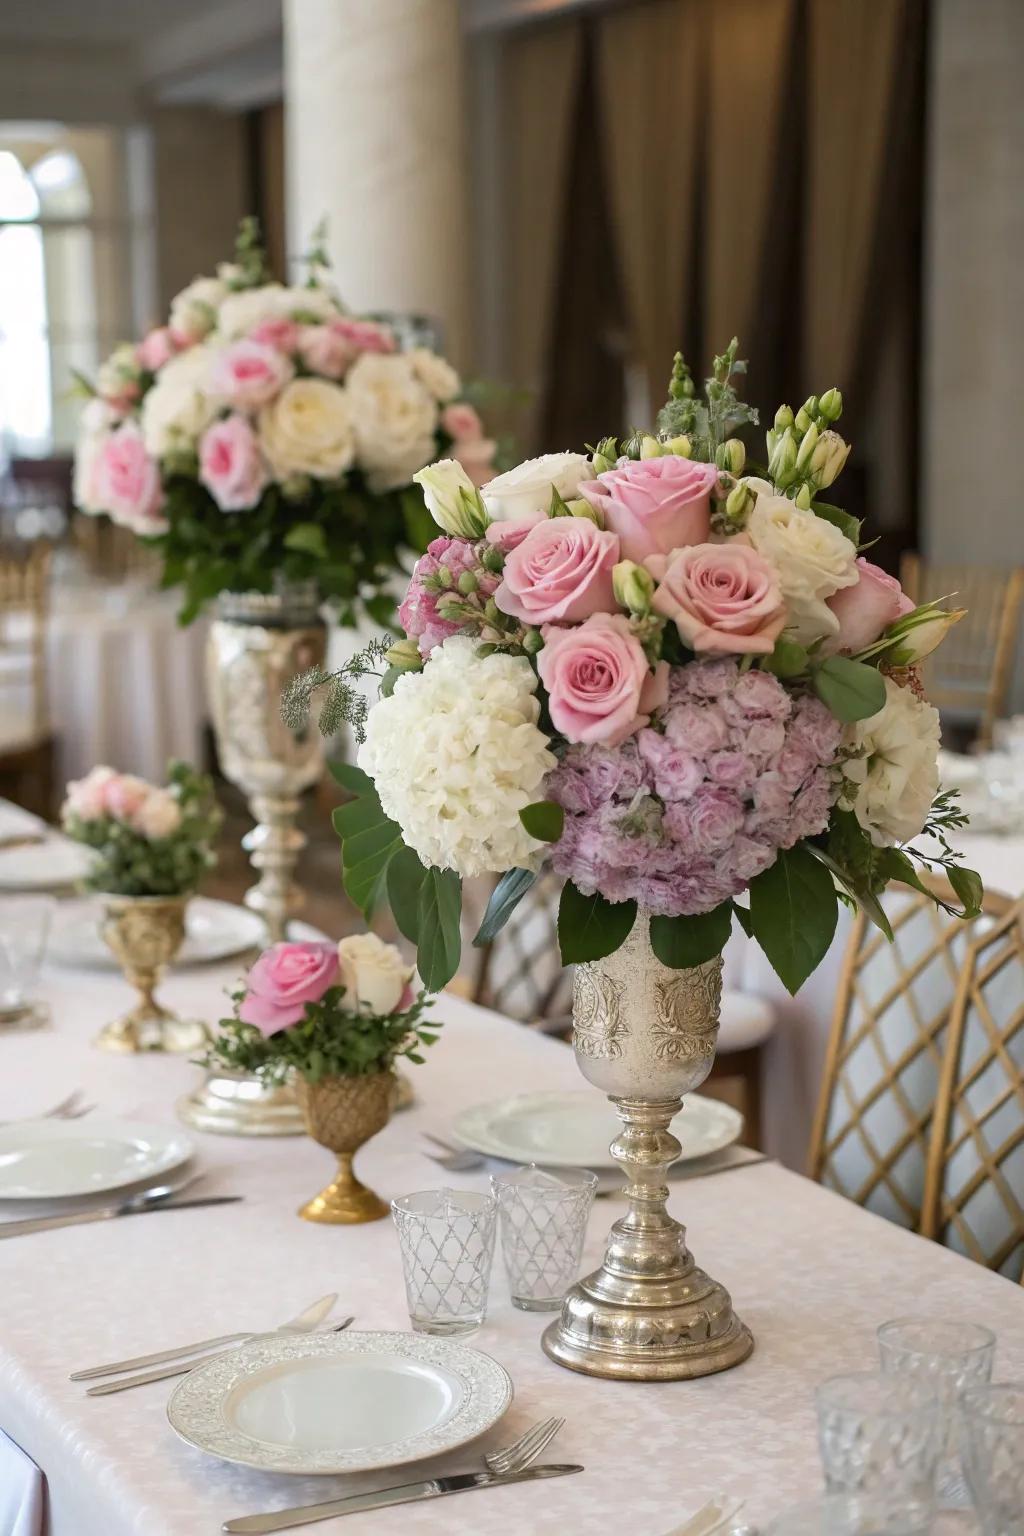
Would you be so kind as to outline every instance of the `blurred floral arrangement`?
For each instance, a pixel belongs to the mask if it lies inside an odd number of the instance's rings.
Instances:
[[[829,949],[841,899],[858,903],[889,934],[878,894],[893,879],[924,890],[920,869],[945,871],[966,916],[979,911],[981,880],[960,864],[946,837],[966,820],[938,783],[939,717],[923,695],[915,667],[962,615],[933,602],[914,607],[895,580],[863,557],[860,522],[821,495],[841,472],[850,448],[835,429],[843,401],[835,388],[775,414],[764,472],[749,473],[737,429],[757,418],[737,396],[734,379],[743,369],[734,339],[700,392],[678,354],[658,432],[528,462],[478,488],[450,458],[415,475],[441,533],[417,565],[400,612],[407,637],[391,647],[355,767],[339,765],[334,773],[356,798],[335,813],[347,891],[366,913],[385,895],[401,931],[419,946],[418,968],[428,988],[441,987],[458,967],[462,877],[501,875],[475,942],[490,941],[546,864],[565,880],[557,928],[564,962],[598,960],[624,943],[639,910],[650,914],[653,951],[669,967],[694,966],[721,952],[735,920],[757,940],[786,986],[794,993]],[[335,678],[327,711],[361,714],[351,669]],[[307,706],[310,691],[299,683],[286,705],[294,718]],[[932,836],[925,850],[909,844],[923,832]]]
[[[495,451],[472,404],[460,399],[460,377],[444,359],[423,346],[400,354],[387,326],[347,314],[331,284],[322,228],[305,260],[308,279],[299,287],[272,282],[255,219],[241,225],[234,261],[219,266],[216,276],[198,278],[173,299],[168,320],[137,343],[121,344],[100,368],[96,381],[78,380],[89,396],[76,449],[74,499],[84,512],[107,515],[152,543],[163,559],[164,585],[184,587],[183,623],[220,591],[269,591],[276,579],[316,583],[323,597],[335,600],[342,623],[354,623],[362,609],[384,624],[394,616],[386,589],[402,545],[424,546],[422,500],[409,488],[413,473],[445,451],[465,463],[476,480],[488,478]]]
[[[234,998],[234,1016],[221,1021],[221,1033],[210,1047],[206,1063],[257,1074],[267,1083],[280,1083],[293,1069],[312,1084],[331,1076],[361,1076],[388,1070],[399,1056],[418,1063],[423,1061],[420,1049],[435,1042],[440,1023],[423,1024],[425,997],[413,989],[414,972],[396,948],[369,932],[344,937],[337,945],[326,942],[282,942],[266,950],[254,964]]]
[[[119,773],[107,766],[97,766],[83,779],[69,782],[60,818],[68,835],[97,853],[86,883],[94,891],[125,896],[174,896],[192,893],[216,862],[215,843],[223,817],[214,797],[212,781],[183,762],[169,764],[167,787],[157,787],[138,777]]]

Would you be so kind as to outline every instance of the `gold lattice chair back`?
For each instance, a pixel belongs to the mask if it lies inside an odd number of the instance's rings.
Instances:
[[[971,939],[980,927],[989,927],[1009,904],[1005,898],[987,895],[985,914],[972,923],[950,916],[921,893],[895,886],[882,900],[895,937],[892,943],[859,913],[846,952],[812,1139],[809,1171],[815,1179],[875,1213],[913,1230],[919,1228],[923,1206],[930,1133],[945,1044],[961,968]],[[936,889],[952,898],[949,887],[936,883]]]
[[[44,739],[49,731],[49,711],[47,691],[46,643],[51,555],[48,545],[32,548],[27,555],[0,553],[0,753],[29,747]]]
[[[990,744],[994,720],[1006,713],[1024,585],[1024,570],[1017,568],[994,568],[966,565],[934,565],[923,561],[915,554],[905,555],[900,576],[906,592],[916,601],[953,594],[949,606],[967,609],[965,617],[950,630],[940,648],[922,665],[923,682],[930,701],[947,716],[978,720],[978,742],[983,746]]]
[[[922,1230],[943,1244],[1015,1280],[1024,1278],[1024,903],[1017,903],[988,931],[969,947],[953,1012],[935,1116]]]
[[[523,1022],[541,1024],[549,1030],[569,1029],[571,1021],[572,997],[572,969],[562,966],[557,939],[557,913],[562,883],[555,875],[544,874],[534,883],[490,946],[484,949],[473,1000]]]

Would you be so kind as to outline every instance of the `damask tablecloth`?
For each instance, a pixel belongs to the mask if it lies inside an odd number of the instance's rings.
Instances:
[[[424,1465],[434,1471],[464,1468],[541,1417],[560,1412],[568,1421],[551,1455],[584,1463],[586,1474],[537,1487],[513,1487],[436,1507],[406,1507],[320,1527],[353,1536],[442,1530],[455,1536],[600,1536],[627,1527],[634,1536],[662,1536],[717,1489],[744,1497],[751,1522],[761,1522],[819,1487],[812,1388],[831,1372],[872,1366],[876,1325],[899,1314],[970,1317],[999,1333],[998,1376],[1024,1378],[1024,1290],[865,1213],[776,1165],[766,1164],[678,1184],[670,1201],[699,1260],[726,1284],[758,1343],[752,1359],[735,1371],[691,1383],[635,1385],[594,1381],[550,1364],[537,1343],[547,1318],[514,1311],[496,1264],[489,1318],[474,1342],[508,1368],[517,1393],[508,1417],[477,1446]],[[242,1327],[272,1327],[327,1291],[339,1291],[339,1311],[355,1313],[361,1327],[407,1327],[399,1254],[390,1221],[349,1229],[307,1225],[294,1212],[330,1176],[330,1155],[304,1139],[253,1141],[196,1135],[209,1191],[244,1193],[244,1204],[69,1229],[0,1243],[0,1427],[42,1469],[48,1483],[49,1536],[213,1536],[227,1517],[378,1485],[387,1478],[291,1479],[223,1465],[177,1440],[165,1419],[169,1383],[92,1401],[67,1376],[74,1368]],[[40,1111],[74,1088],[82,1089],[104,1112],[173,1123],[175,1099],[193,1084],[197,1070],[179,1058],[104,1056],[88,1042],[126,1000],[125,985],[111,975],[52,970],[46,980],[54,1017],[52,1030],[0,1036],[0,1119]],[[387,1196],[437,1185],[444,1176],[420,1151],[419,1128],[444,1132],[455,1110],[512,1091],[581,1087],[570,1052],[560,1044],[447,996],[436,1007],[446,1026],[425,1067],[415,1070],[418,1100],[361,1153],[361,1175]],[[169,1004],[216,1019],[234,971],[226,968],[173,975],[165,985]],[[601,1199],[594,1207],[585,1261],[597,1262],[617,1202]],[[479,1185],[479,1174],[448,1181]]]

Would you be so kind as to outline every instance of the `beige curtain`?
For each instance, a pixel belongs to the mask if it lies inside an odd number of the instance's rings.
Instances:
[[[509,380],[531,393],[519,445],[524,451],[535,446],[543,403],[566,199],[570,125],[573,120],[581,58],[581,29],[577,22],[512,33],[502,56],[501,98],[505,148],[507,300],[505,353]]]
[[[804,254],[805,276],[805,366],[810,389],[821,390],[833,385],[849,389],[857,362],[857,351],[870,320],[865,309],[876,243],[893,92],[899,88],[898,69],[906,0],[808,0],[808,154]]]
[[[692,281],[691,260],[701,101],[703,0],[650,0],[603,17],[596,23],[598,85],[603,144],[618,263],[628,316],[630,357],[646,375],[650,407],[647,421],[664,401],[673,352],[686,344],[686,309]]]
[[[780,116],[785,93],[805,88],[803,82],[792,79],[791,66],[796,0],[712,0],[707,11],[710,49],[704,261],[705,265],[704,342],[707,357],[723,348],[734,333],[740,337],[741,355],[750,356],[769,226],[775,211],[773,192],[779,149]],[[798,294],[772,293],[766,302],[798,305]]]

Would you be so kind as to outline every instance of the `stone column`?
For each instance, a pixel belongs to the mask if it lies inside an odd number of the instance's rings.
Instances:
[[[466,366],[469,316],[462,54],[458,0],[284,0],[289,249],[293,256],[305,249],[311,229],[326,214],[336,279],[343,299],[353,310],[419,311],[441,322],[446,353],[459,365]]]

